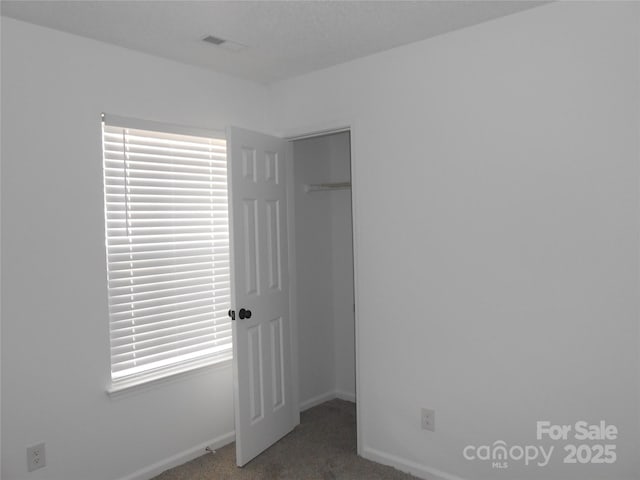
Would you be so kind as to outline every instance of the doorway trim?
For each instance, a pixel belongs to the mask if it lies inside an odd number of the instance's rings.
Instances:
[[[357,441],[357,454],[361,457],[364,444],[363,428],[361,403],[363,398],[362,394],[360,374],[359,322],[359,289],[358,260],[359,244],[357,206],[358,175],[356,158],[357,152],[357,128],[355,119],[330,122],[324,124],[299,128],[283,132],[280,136],[288,141],[287,155],[289,158],[287,176],[287,185],[290,192],[294,192],[293,161],[293,141],[346,132],[350,133],[351,202],[353,258],[354,292],[355,310],[354,314],[355,342],[355,390]],[[296,424],[299,424],[299,399],[298,344],[297,335],[298,331],[296,269],[295,219],[294,221],[295,208],[293,195],[287,195],[287,202],[289,233],[289,263],[291,284],[292,288],[290,297],[292,358],[293,368],[293,397],[297,404],[297,412]]]
[[[323,130],[293,136],[289,137],[284,137],[284,140],[291,142],[295,141],[324,136],[327,136],[340,133],[349,132],[352,130],[349,126],[343,126],[345,127],[340,127]]]

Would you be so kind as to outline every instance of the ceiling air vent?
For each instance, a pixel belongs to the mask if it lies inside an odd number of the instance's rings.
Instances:
[[[221,38],[212,35],[208,35],[202,39],[203,41],[219,47],[232,52],[237,52],[245,49],[247,46],[242,44]]]
[[[209,35],[204,38],[203,37],[203,41],[216,45],[220,45],[224,43],[225,43],[226,40],[210,35]]]

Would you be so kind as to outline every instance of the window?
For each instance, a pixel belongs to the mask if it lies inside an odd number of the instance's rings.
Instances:
[[[149,123],[103,116],[103,165],[105,196],[105,224],[107,259],[112,391],[231,358],[231,325],[227,313],[230,306],[230,279],[226,143],[223,136],[197,136]]]

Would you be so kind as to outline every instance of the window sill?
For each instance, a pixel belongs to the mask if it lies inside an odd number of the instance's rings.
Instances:
[[[199,361],[180,365],[159,371],[151,372],[128,379],[119,380],[111,383],[106,391],[107,395],[113,398],[154,387],[183,378],[202,373],[206,370],[211,370],[231,366],[232,360],[232,353],[221,358],[209,359]]]

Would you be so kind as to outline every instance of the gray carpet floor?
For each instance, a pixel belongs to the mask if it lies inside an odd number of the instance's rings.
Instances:
[[[353,403],[335,399],[301,413],[301,423],[293,431],[242,468],[235,467],[235,443],[230,444],[212,453],[201,456],[185,464],[164,472],[152,480],[333,480],[410,480],[416,478],[392,468],[369,461],[357,456],[356,451],[356,424],[355,407]]]

